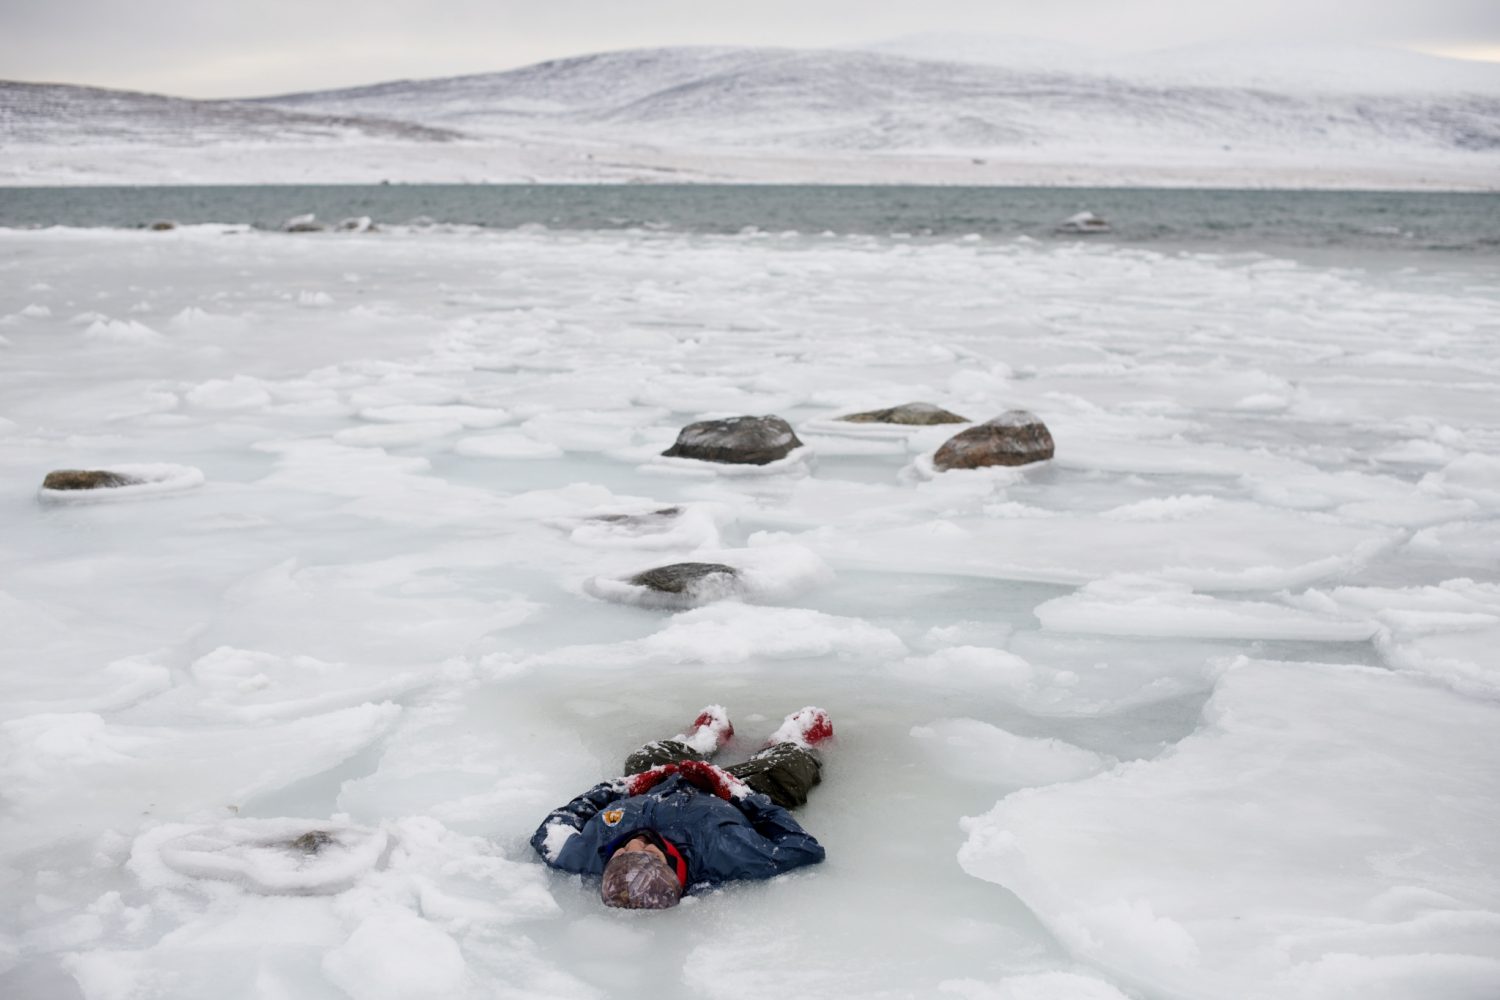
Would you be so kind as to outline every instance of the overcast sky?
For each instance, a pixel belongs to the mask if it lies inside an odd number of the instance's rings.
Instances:
[[[89,84],[195,96],[248,96],[419,77],[494,71],[561,56],[620,48],[681,44],[824,46],[855,44],[916,33],[940,32],[1021,35],[1127,51],[1227,40],[1302,40],[1372,42],[1500,60],[1500,0],[1259,0],[1233,4],[1202,0],[680,0],[368,0],[357,3],[321,0],[0,0],[0,78]]]

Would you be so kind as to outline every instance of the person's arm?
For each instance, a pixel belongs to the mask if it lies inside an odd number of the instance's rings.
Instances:
[[[625,792],[618,781],[608,781],[595,786],[549,814],[530,839],[531,845],[548,865],[572,872],[588,871],[591,859],[583,846],[580,834],[587,822],[608,804],[624,796]]]
[[[793,819],[789,812],[776,804],[766,795],[757,793],[738,798],[733,801],[751,825],[727,825],[721,828],[718,840],[714,847],[711,867],[718,878],[767,878],[793,869],[824,861],[825,849]]]

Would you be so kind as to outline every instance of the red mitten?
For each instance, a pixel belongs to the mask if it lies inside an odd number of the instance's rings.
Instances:
[[[672,774],[678,772],[679,766],[674,764],[666,764],[624,778],[626,795],[634,796],[643,794]]]
[[[741,781],[719,767],[703,761],[686,761],[676,765],[678,774],[686,781],[704,790],[712,793],[726,800],[730,800],[746,794],[748,789]]]

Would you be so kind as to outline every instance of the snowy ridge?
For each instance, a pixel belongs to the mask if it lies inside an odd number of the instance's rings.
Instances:
[[[342,115],[303,113],[239,101],[204,101],[183,99],[154,94],[67,85],[0,82],[0,135],[7,144],[95,143],[108,142],[178,145],[255,141],[283,143],[310,142],[355,138],[429,142],[456,138],[456,133],[415,123]]]
[[[921,59],[982,64],[1018,70],[1058,70],[1065,66],[1069,73],[1165,84],[1264,89],[1287,93],[1333,92],[1398,94],[1473,93],[1493,96],[1500,92],[1500,63],[1449,58],[1382,46],[1316,42],[1208,43],[1133,54],[1109,53],[1083,44],[1010,36],[926,33],[857,46],[862,50]]]
[[[1365,71],[1368,56],[1348,57],[1337,71],[1298,75],[1302,62],[1216,76],[1194,68],[1219,62],[1194,56],[1113,74],[1109,64],[1045,53],[1004,66],[866,51],[683,47],[620,51],[556,60],[505,72],[231,101],[198,101],[70,87],[6,84],[0,90],[0,180],[36,183],[71,175],[88,180],[128,179],[167,160],[150,155],[153,146],[199,148],[196,159],[170,161],[176,178],[251,182],[293,176],[326,180],[695,180],[1133,183],[1136,174],[1167,184],[1237,175],[1249,183],[1292,184],[1291,175],[1322,177],[1326,186],[1425,184],[1489,187],[1500,163],[1500,87],[1480,71],[1447,73],[1453,60],[1434,60],[1444,72],[1414,73],[1409,88]],[[260,142],[297,153],[248,159],[225,154]],[[318,154],[332,146],[379,147],[379,156],[356,158]],[[443,147],[431,140],[470,139]]]

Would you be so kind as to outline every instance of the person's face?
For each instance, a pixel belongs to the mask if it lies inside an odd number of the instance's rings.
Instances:
[[[618,848],[618,852],[642,852],[647,853],[665,862],[666,858],[661,850],[644,837],[637,835]]]

